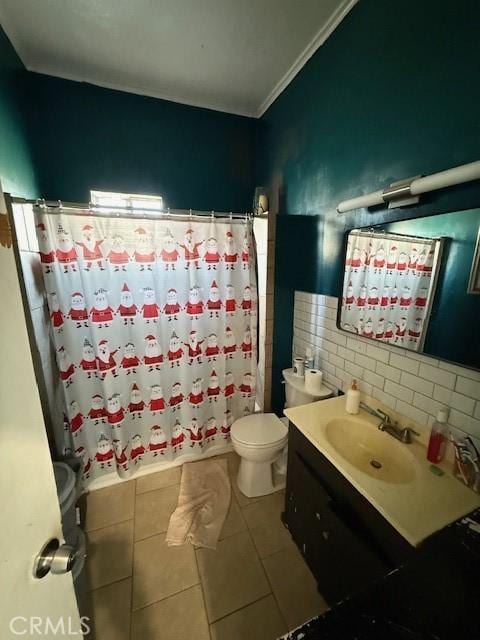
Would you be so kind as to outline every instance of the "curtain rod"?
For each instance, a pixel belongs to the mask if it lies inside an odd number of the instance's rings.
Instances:
[[[173,217],[189,219],[198,218],[204,219],[209,218],[221,218],[233,220],[249,220],[253,218],[253,214],[249,212],[242,214],[210,211],[210,212],[205,211],[181,210],[143,208],[124,206],[106,206],[93,203],[77,203],[57,201],[48,201],[41,199],[28,199],[12,196],[11,201],[18,204],[29,204],[50,209],[49,213],[58,213],[60,209],[67,214],[89,216],[111,217],[113,213],[117,217],[131,218],[131,215],[121,215],[121,212],[129,212],[134,215],[137,211],[142,213],[138,216],[132,216],[135,217],[152,218],[150,217],[167,219]]]

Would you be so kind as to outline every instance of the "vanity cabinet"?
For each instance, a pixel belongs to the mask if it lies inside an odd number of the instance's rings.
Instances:
[[[294,425],[290,422],[286,499],[284,521],[317,581],[319,590],[330,605],[359,590],[372,581],[384,575],[400,564],[414,550],[374,508],[306,438]]]

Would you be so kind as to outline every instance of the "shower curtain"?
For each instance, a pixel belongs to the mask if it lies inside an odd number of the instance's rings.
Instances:
[[[255,399],[257,308],[254,247],[251,221],[207,216],[127,217],[96,215],[90,211],[57,209],[35,206],[36,226],[60,378],[63,384],[73,452],[82,459],[84,480],[88,483],[113,471],[126,478],[144,465],[176,459],[187,454],[198,455],[228,442],[232,421],[253,411]]]
[[[430,309],[435,291],[436,273],[439,265],[438,256],[441,244],[438,239],[403,236],[381,232],[354,231],[349,234],[347,247],[340,324],[345,330],[417,351],[422,350]]]

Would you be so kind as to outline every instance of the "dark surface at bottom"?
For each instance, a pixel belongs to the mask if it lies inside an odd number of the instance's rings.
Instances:
[[[459,520],[428,539],[416,554],[402,566],[372,584],[363,591],[336,605],[324,615],[314,619],[286,636],[291,640],[404,640],[453,640],[457,638],[480,637],[480,535],[471,530],[466,523]],[[468,516],[480,523],[480,509]]]

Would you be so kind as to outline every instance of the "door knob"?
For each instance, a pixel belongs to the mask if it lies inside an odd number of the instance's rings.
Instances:
[[[39,579],[43,578],[50,572],[53,574],[62,574],[71,571],[77,557],[77,550],[70,545],[64,544],[60,545],[59,539],[53,538],[44,546],[36,558],[34,565],[34,576]]]

